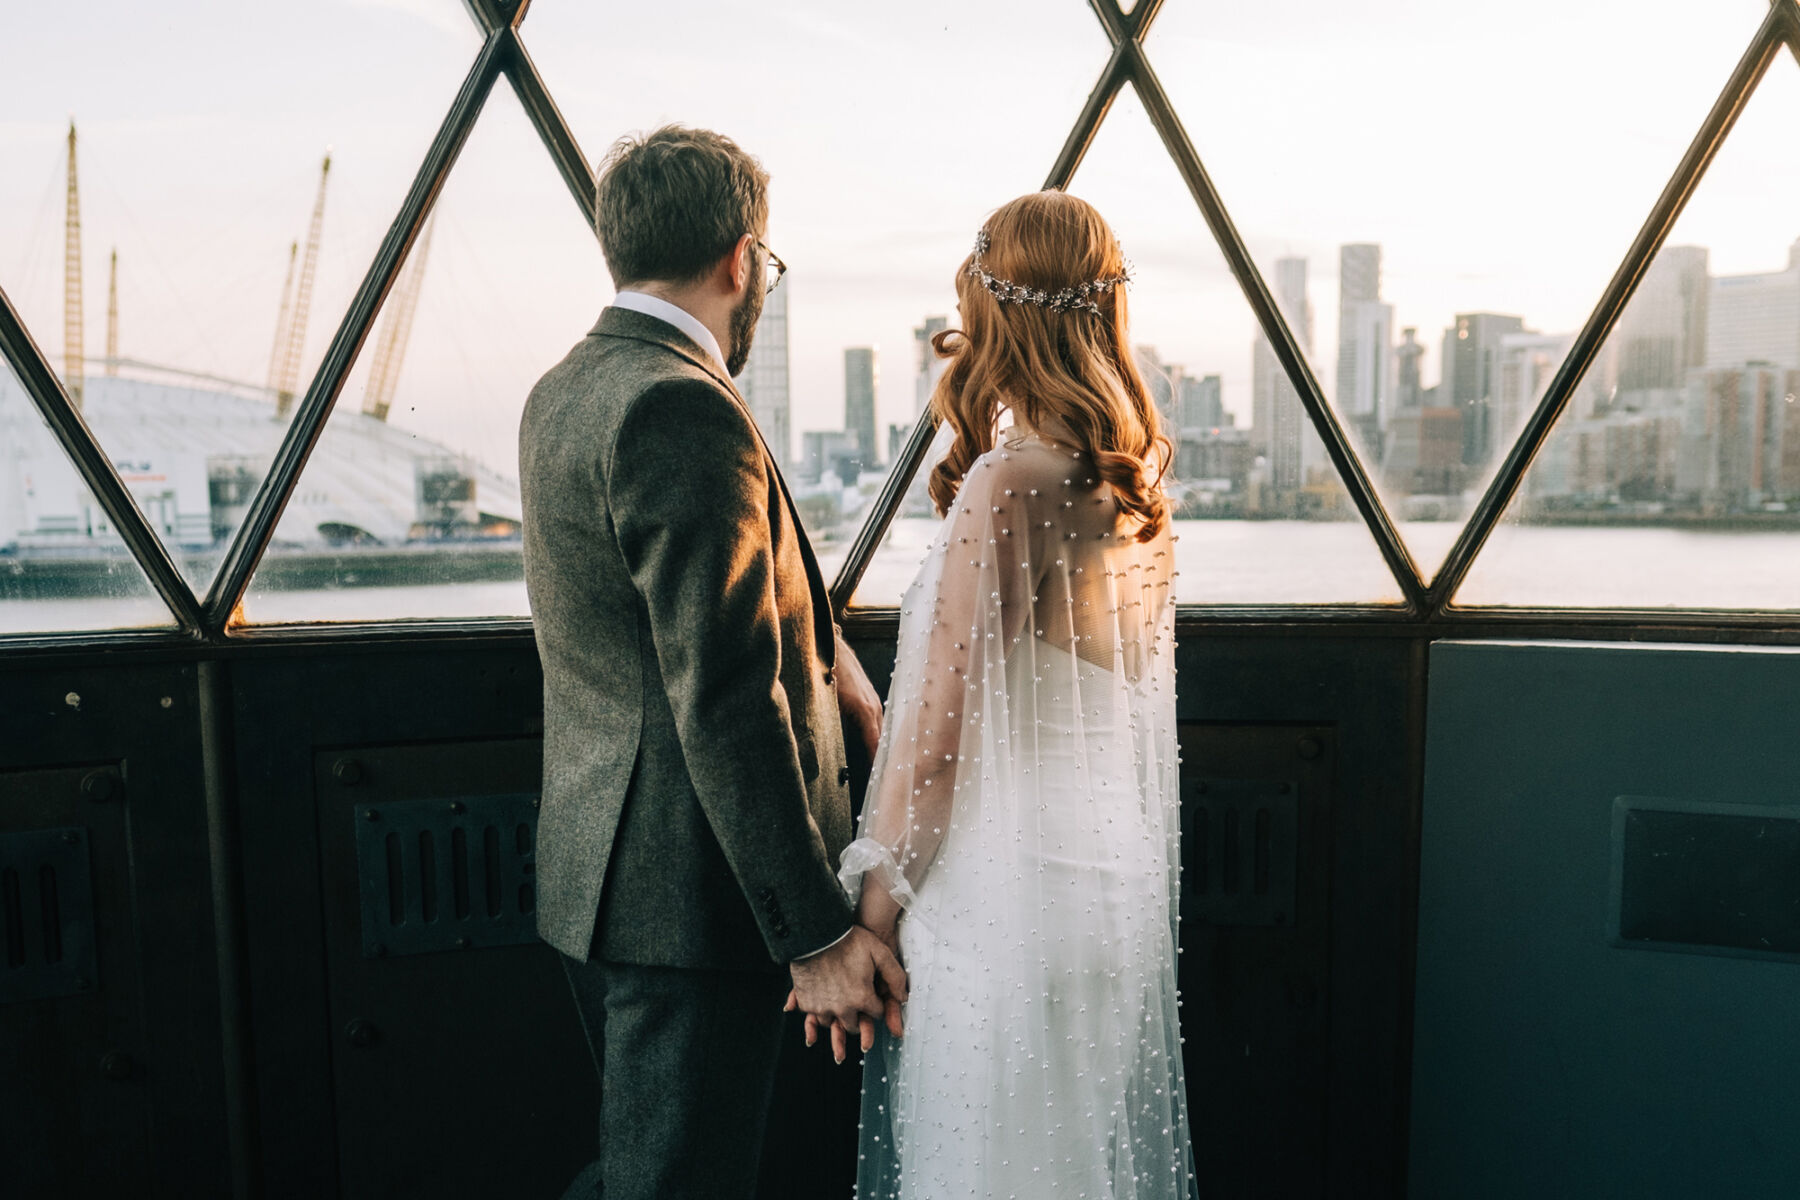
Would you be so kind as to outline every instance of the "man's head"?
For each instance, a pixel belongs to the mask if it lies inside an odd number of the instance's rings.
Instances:
[[[764,253],[756,246],[766,231],[768,176],[757,161],[725,136],[710,131],[669,125],[641,137],[629,136],[615,143],[602,163],[597,196],[597,219],[602,247],[615,287],[621,290],[655,284],[665,287],[730,286],[734,277],[743,277],[742,296],[734,301],[730,314],[730,345],[723,347],[732,375],[743,370],[764,298]]]

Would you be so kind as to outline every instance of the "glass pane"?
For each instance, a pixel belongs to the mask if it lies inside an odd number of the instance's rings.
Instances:
[[[517,450],[518,424],[529,389],[588,332],[611,293],[598,245],[509,85],[497,82],[386,303],[290,501],[244,601],[244,620],[260,623],[529,615],[522,568]]]
[[[1459,606],[1800,609],[1800,296],[1800,247],[1792,211],[1800,170],[1791,146],[1800,124],[1800,71],[1786,52],[1778,55],[1561,418],[1522,481],[1519,495],[1475,562],[1456,599]]]
[[[1171,487],[1178,504],[1179,600],[1184,604],[1397,603],[1402,595],[1374,540],[1328,460],[1301,458],[1299,441],[1312,424],[1263,338],[1250,308],[1134,92],[1121,93],[1069,190],[1094,204],[1118,234],[1135,274],[1128,293],[1131,327],[1139,362],[1178,448]],[[1305,262],[1286,259],[1271,284],[1290,306],[1290,317],[1303,338],[1308,322]]]
[[[733,6],[691,0],[653,6],[535,5],[522,29],[525,41],[588,154],[598,159],[616,137],[674,121],[723,131],[760,158],[772,176],[769,243],[790,267],[767,306],[743,383],[773,446],[785,447],[790,483],[828,580],[842,562],[920,408],[915,332],[948,315],[956,300],[951,276],[989,209],[1041,185],[1107,56],[1105,32],[1080,0],[997,0],[981,5],[935,0],[901,6],[845,5],[818,0],[773,6]],[[908,554],[903,527],[882,548],[858,602],[893,605],[911,573],[891,588],[889,556]],[[664,44],[670,28],[682,28],[678,70],[641,47]]]
[[[108,453],[137,472],[165,477],[169,520],[148,512],[195,589],[204,590],[285,430],[294,394],[303,393],[480,44],[471,21],[452,0],[406,5],[329,0],[301,5],[248,5],[219,0],[173,0],[159,4],[35,5],[15,20],[8,45],[32,50],[10,56],[0,76],[0,111],[7,113],[6,170],[0,172],[0,276],[44,348],[82,396],[85,416]],[[79,321],[65,302],[65,263],[77,245]],[[78,238],[70,235],[70,113],[74,121]]]
[[[0,635],[173,626],[173,617],[61,448],[9,365],[0,359]],[[156,485],[127,474],[128,484],[143,505]]]
[[[1566,331],[1578,330],[1767,8],[1763,0],[1591,0],[1521,0],[1503,9],[1412,0],[1299,0],[1282,5],[1170,3],[1151,28],[1147,51],[1257,262],[1279,296],[1294,260],[1305,261],[1314,313],[1307,351],[1318,378],[1428,581],[1497,469],[1528,411],[1523,394],[1503,390],[1501,365],[1510,355],[1523,388]],[[1277,500],[1299,488],[1324,451],[1310,431],[1285,453],[1301,467],[1274,472]]]

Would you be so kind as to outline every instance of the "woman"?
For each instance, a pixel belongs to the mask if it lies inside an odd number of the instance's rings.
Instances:
[[[964,330],[940,333],[934,345],[950,362],[931,402],[956,439],[929,482],[944,524],[905,599],[887,721],[856,843],[846,850],[841,874],[864,923],[899,948],[910,978],[903,1040],[883,1034],[865,1063],[859,1196],[866,1200],[1025,1196],[1144,1200],[1195,1195],[1184,1100],[1174,970],[1179,827],[1168,504],[1159,486],[1170,448],[1129,351],[1124,290],[1128,270],[1113,232],[1089,204],[1059,192],[1016,198],[991,216],[957,279]]]

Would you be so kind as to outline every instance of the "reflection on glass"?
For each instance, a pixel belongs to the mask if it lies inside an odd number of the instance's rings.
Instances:
[[[588,154],[597,159],[616,137],[672,121],[718,129],[760,158],[772,176],[769,243],[789,268],[768,299],[740,386],[788,480],[828,582],[842,563],[929,394],[930,364],[919,365],[920,339],[943,327],[954,307],[953,274],[988,211],[1016,195],[1040,186],[1108,55],[1105,33],[1081,1],[1004,0],[978,5],[946,0],[897,5],[848,5],[819,1],[757,6],[676,0],[652,7],[541,4],[533,7],[521,34]],[[871,595],[907,536],[920,507],[910,499],[862,591]],[[666,43],[669,27],[682,28],[679,70],[641,48]],[[904,579],[876,603],[894,604],[919,556],[912,555]],[[806,68],[758,71],[747,64],[774,62]]]
[[[171,626],[174,618],[158,596],[9,367],[0,362],[0,635]],[[128,476],[128,485],[148,514],[166,488],[162,484]]]
[[[529,388],[590,329],[611,292],[599,247],[508,84],[498,82],[382,309],[245,596],[243,619],[252,623],[526,616],[517,458],[518,424]]]
[[[1572,7],[1555,0],[1521,0],[1504,10],[1367,0],[1302,0],[1286,5],[1167,4],[1148,34],[1146,49],[1335,412],[1428,582],[1530,414],[1530,405],[1583,321],[1767,8],[1763,1],[1603,0]],[[1253,355],[1252,438],[1268,461],[1271,510],[1307,520],[1338,500],[1324,449],[1260,338]]]
[[[1800,119],[1800,71],[1786,53],[1776,59],[1522,481],[1518,496],[1456,595],[1458,605],[1800,609],[1800,285],[1800,245],[1790,202],[1800,178],[1790,146]],[[1529,403],[1543,394],[1550,372],[1532,368],[1533,343],[1513,334],[1511,360],[1523,363],[1517,386]]]
[[[455,5],[375,5],[343,0],[280,6],[174,0],[155,4],[42,5],[30,16],[0,79],[0,110],[7,114],[5,170],[0,171],[0,278],[177,562],[197,591],[205,588],[286,430],[289,419],[480,44],[473,22]]]

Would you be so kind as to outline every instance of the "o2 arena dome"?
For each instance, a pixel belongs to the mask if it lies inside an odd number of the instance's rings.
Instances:
[[[270,394],[250,387],[88,375],[81,412],[147,519],[172,549],[191,554],[223,550],[264,478],[287,427]],[[518,482],[437,443],[342,404],[329,419],[277,527],[271,553],[404,547],[465,540],[517,541],[521,509]],[[0,556],[76,556],[118,542],[107,520],[16,380],[0,374]]]

